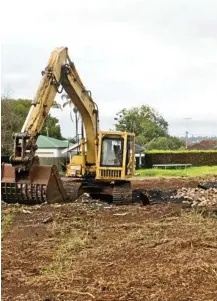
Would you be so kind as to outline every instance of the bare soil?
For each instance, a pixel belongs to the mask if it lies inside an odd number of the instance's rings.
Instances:
[[[177,189],[183,187],[193,187],[191,188],[197,187],[198,184],[203,182],[216,181],[217,177],[212,175],[206,175],[208,176],[198,177],[137,177],[132,181],[133,185],[134,188],[138,188],[150,190],[155,190],[159,189],[162,190],[173,189]]]
[[[196,300],[217,301],[217,217],[213,214],[187,209],[183,209],[180,204],[162,203],[143,207],[138,205],[130,206],[110,206],[98,204],[88,204],[75,203],[71,204],[31,206],[33,207],[2,205],[2,300],[9,301],[27,300],[38,301],[106,300],[113,301],[120,300],[179,301]],[[185,186],[194,188],[202,179],[144,179],[133,182],[134,187],[151,190],[179,188]]]

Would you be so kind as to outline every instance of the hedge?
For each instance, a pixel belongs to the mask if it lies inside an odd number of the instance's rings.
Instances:
[[[188,152],[186,151],[182,151],[180,152],[154,152],[150,152],[146,153],[145,158],[145,160],[143,160],[143,167],[147,168],[151,168],[153,164],[191,164],[194,166],[212,166],[217,165],[217,151],[192,151]]]

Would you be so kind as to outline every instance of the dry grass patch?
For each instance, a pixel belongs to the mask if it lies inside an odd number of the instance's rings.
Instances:
[[[17,206],[11,207],[6,205],[6,206],[5,210],[1,212],[1,238],[3,239],[5,235],[13,221],[16,215],[23,210],[22,206]]]
[[[85,226],[81,232],[73,232],[67,235],[59,246],[53,257],[52,262],[49,266],[44,267],[42,274],[38,280],[38,284],[49,283],[50,286],[58,287],[58,291],[63,293],[65,297],[70,295],[72,288],[78,292],[85,292],[99,300],[172,300],[214,300],[217,286],[217,265],[216,261],[217,251],[216,231],[217,227],[217,219],[213,216],[206,217],[195,211],[178,211],[170,210],[165,214],[160,213],[155,217],[149,214],[153,211],[156,216],[157,205],[152,208],[128,207],[128,216],[114,216],[112,212],[101,212],[101,218],[92,216],[89,220],[84,222]],[[91,297],[87,295],[87,299]]]
[[[23,265],[23,277],[19,288],[25,283],[25,289],[37,293],[39,297],[31,300],[43,300],[47,298],[60,301],[83,300],[105,300],[114,301],[118,300],[176,301],[192,300],[197,301],[216,301],[217,279],[217,218],[213,215],[206,212],[188,211],[182,209],[179,205],[171,204],[142,207],[138,206],[124,206],[107,209],[85,205],[69,204],[60,208],[46,207],[43,212],[43,217],[37,211],[37,216],[32,214],[31,218],[39,222],[47,213],[53,214],[53,223],[43,225],[45,233],[38,240],[30,241],[26,257],[32,249],[31,257],[27,259],[33,262],[37,259],[40,263],[39,273],[35,274],[27,274]],[[26,292],[22,300],[28,300],[29,296]],[[12,267],[16,270],[18,262],[14,262]],[[41,256],[37,258],[37,246]],[[13,251],[10,256],[16,261]],[[24,255],[22,259],[24,263],[26,259]]]
[[[50,275],[55,274],[55,275],[63,273],[71,268],[73,264],[76,259],[76,255],[83,250],[86,246],[88,242],[88,241],[87,237],[82,238],[78,236],[74,235],[74,236],[71,235],[63,239],[65,240],[59,243],[59,248],[55,251],[53,255],[52,262],[48,265],[43,268],[42,273],[44,275]]]
[[[1,237],[3,238],[5,234],[13,220],[14,216],[14,214],[8,213],[8,214],[3,216],[1,220]]]

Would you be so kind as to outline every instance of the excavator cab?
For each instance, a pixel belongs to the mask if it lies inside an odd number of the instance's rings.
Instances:
[[[133,176],[134,174],[134,157],[135,139],[135,135],[131,133],[123,132],[99,132],[99,147],[98,160],[96,168],[96,179],[104,180],[124,180]]]

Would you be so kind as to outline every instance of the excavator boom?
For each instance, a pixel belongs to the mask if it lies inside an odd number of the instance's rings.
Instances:
[[[14,152],[11,158],[12,165],[2,163],[1,195],[3,201],[10,203],[36,204],[46,202],[50,203],[59,202],[66,200],[67,196],[64,189],[58,172],[55,166],[40,166],[38,157],[36,155],[37,146],[36,144],[37,138],[53,103],[62,79],[62,66],[66,64],[67,60],[67,48],[56,48],[52,53],[47,66],[42,73],[43,76],[35,97],[31,105],[30,109],[20,133],[14,134]]]
[[[69,196],[65,191],[56,166],[40,166],[39,159],[36,155],[37,145],[37,138],[48,115],[57,93],[61,93],[63,88],[72,102],[78,110],[81,116],[85,131],[86,139],[81,138],[81,153],[73,157],[67,170],[68,177],[75,175],[78,179],[83,181],[79,191],[82,192],[87,191],[94,195],[103,194],[110,189],[113,195],[113,201],[119,203],[123,199],[132,199],[132,191],[129,179],[133,174],[134,170],[134,153],[135,139],[134,134],[123,132],[99,132],[99,116],[98,108],[91,96],[91,92],[86,89],[82,82],[73,62],[69,59],[67,47],[61,47],[54,50],[51,55],[47,66],[42,73],[42,79],[23,126],[20,133],[14,134],[14,151],[11,157],[11,164],[2,164],[2,199],[9,203],[18,202],[26,204],[33,204],[45,202],[49,203],[66,201],[69,198],[71,202],[78,197],[78,189],[71,189],[72,193]]]
[[[65,46],[55,49],[51,54],[48,64],[42,74],[42,79],[23,126],[20,133],[14,134],[14,151],[11,157],[11,164],[2,164],[2,199],[7,202],[35,203],[65,201],[67,197],[57,170],[55,166],[39,166],[39,159],[36,155],[37,146],[36,141],[54,101],[55,96],[64,89],[72,100],[82,116],[86,133],[86,138],[87,152],[82,164],[82,174],[86,173],[85,165],[90,166],[95,166],[97,153],[98,117],[98,109],[91,97],[90,92],[86,90],[79,76],[74,64],[70,59],[68,55],[68,50]]]

